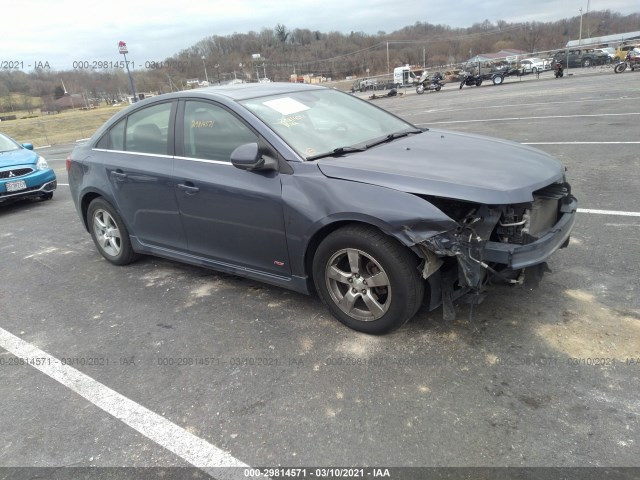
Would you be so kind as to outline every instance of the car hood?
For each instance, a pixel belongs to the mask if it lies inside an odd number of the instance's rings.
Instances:
[[[20,165],[36,164],[38,155],[32,151],[27,149],[20,149],[17,150],[5,152],[0,153],[0,168],[15,166]]]
[[[407,137],[360,152],[337,158],[327,158],[317,161],[319,169],[328,177],[372,184],[416,194],[429,195],[487,204],[507,204],[533,201],[531,193],[554,182],[563,181],[565,171],[559,161],[539,150],[504,140],[441,130],[430,130],[420,134]]]

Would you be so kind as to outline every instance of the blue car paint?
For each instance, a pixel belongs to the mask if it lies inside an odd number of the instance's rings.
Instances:
[[[3,172],[7,175],[10,175],[5,172],[11,172],[21,168],[33,168],[34,171],[25,175],[20,175],[4,178],[0,178],[0,203],[13,199],[44,196],[51,194],[55,189],[57,185],[55,172],[50,168],[39,170],[36,167],[38,160],[40,156],[36,152],[32,151],[32,144],[27,144],[21,145],[6,135],[0,134],[14,143],[18,148],[15,150],[0,152],[0,177],[4,177]],[[26,183],[26,189],[20,191],[8,192],[6,185],[9,182],[21,180]]]

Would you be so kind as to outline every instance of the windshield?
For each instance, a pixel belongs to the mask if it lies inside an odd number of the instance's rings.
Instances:
[[[390,139],[395,138],[395,134],[406,132],[416,133],[416,127],[381,109],[357,98],[335,90],[325,90],[303,91],[245,100],[241,103],[263,121],[303,158],[310,160],[333,154],[342,154],[367,148],[381,138]]]
[[[4,152],[18,150],[22,148],[22,147],[12,140],[4,135],[0,134],[0,152]]]

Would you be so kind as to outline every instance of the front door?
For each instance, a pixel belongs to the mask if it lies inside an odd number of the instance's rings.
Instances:
[[[231,267],[249,269],[284,276],[290,276],[290,272],[282,207],[280,174],[276,172],[253,172],[237,169],[230,162],[231,152],[239,145],[259,141],[259,136],[239,118],[227,109],[213,102],[185,100],[182,118],[178,120],[178,137],[180,155],[175,163],[176,194],[190,252]]]

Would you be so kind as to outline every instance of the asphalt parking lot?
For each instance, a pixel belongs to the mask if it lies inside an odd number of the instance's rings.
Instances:
[[[600,69],[556,80],[550,74],[520,82],[512,78],[500,86],[463,87],[448,84],[442,91],[376,100],[377,104],[419,125],[501,137],[537,147],[563,160],[581,209],[569,248],[553,255],[548,273],[537,290],[497,286],[470,317],[469,306],[462,306],[455,322],[443,322],[440,311],[421,311],[413,321],[390,335],[374,337],[351,331],[332,318],[317,298],[148,256],[127,267],[113,267],[98,254],[76,213],[68,191],[64,161],[72,146],[56,146],[38,150],[54,166],[60,183],[52,201],[0,205],[0,246],[2,281],[0,292],[0,433],[0,467],[203,467],[218,465],[310,467],[640,467],[640,301],[639,297],[640,231],[640,74]],[[45,352],[73,369],[45,373],[33,362]],[[17,470],[0,469],[0,478],[13,478]],[[639,468],[625,472],[632,478],[640,478]],[[22,362],[14,351],[31,352]]]

